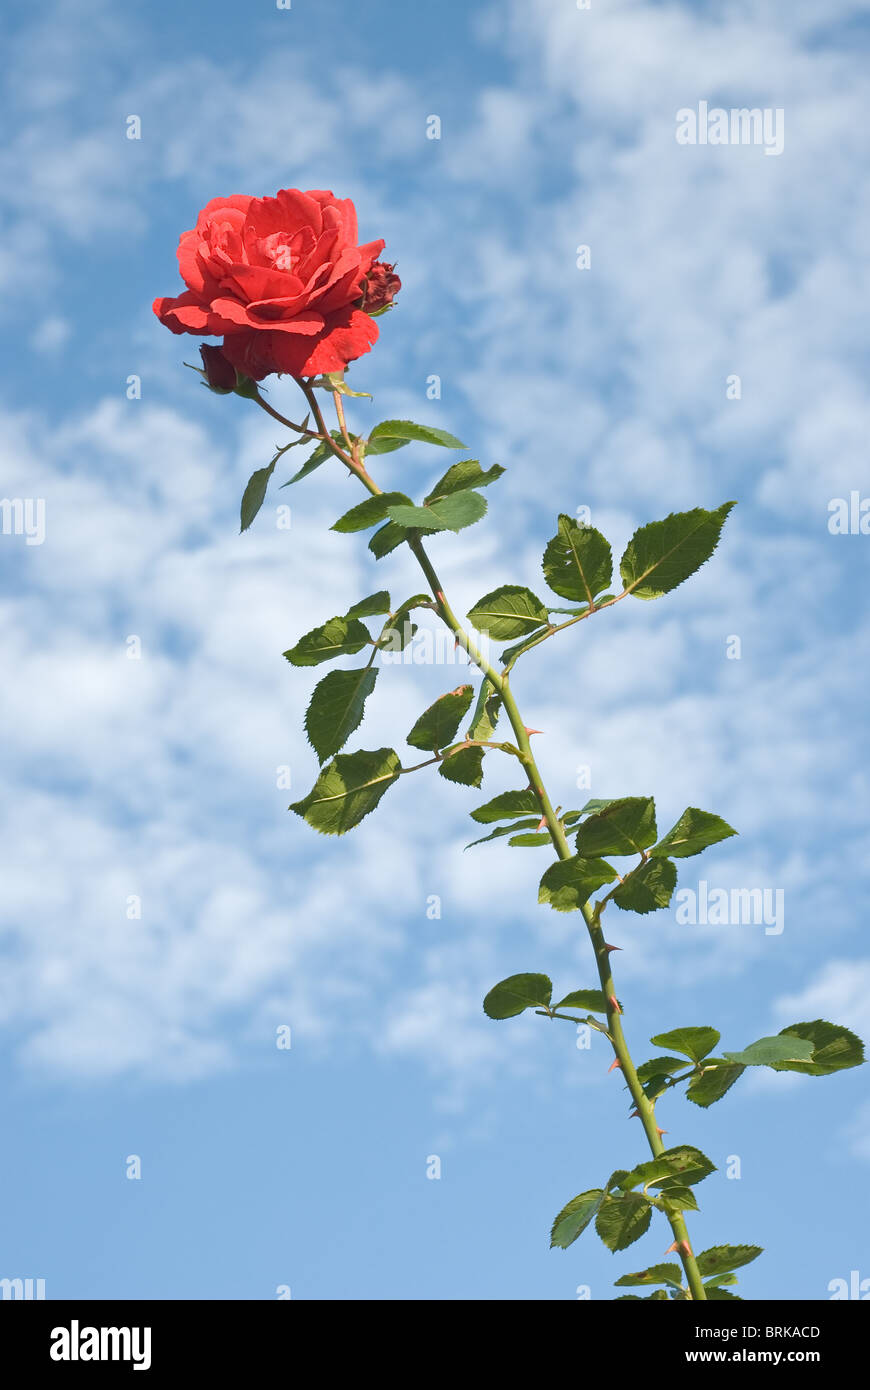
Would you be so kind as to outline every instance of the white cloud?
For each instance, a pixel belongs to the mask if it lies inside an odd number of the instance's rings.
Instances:
[[[783,1026],[792,1022],[820,1018],[843,1024],[865,1038],[870,1036],[870,958],[834,959],[825,964],[815,979],[802,990],[779,998],[774,1002],[774,1011]]]
[[[46,78],[36,26],[10,70],[33,115],[0,164],[11,228],[0,257],[13,289],[39,287],[34,347],[56,351],[74,319],[50,302],[67,264],[53,251],[62,232],[82,247],[100,233],[138,249],[167,189],[191,210],[219,190],[329,185],[358,199],[362,223],[402,249],[403,301],[362,373],[381,386],[376,406],[354,402],[360,419],[419,414],[425,374],[443,372],[446,400],[423,415],[456,430],[464,413],[482,457],[509,465],[486,527],[431,545],[459,611],[508,578],[540,587],[539,555],[556,510],[588,503],[619,551],[637,524],[678,507],[742,497],[713,565],[665,604],[624,604],[541,649],[533,675],[518,667],[515,685],[535,726],[544,772],[567,802],[581,764],[593,769],[593,793],[655,791],[662,823],[690,804],[710,805],[742,831],[698,872],[725,885],[762,881],[788,890],[784,940],[739,928],[688,933],[665,914],[641,925],[621,917],[623,978],[697,990],[799,951],[817,960],[817,919],[844,939],[856,924],[848,893],[866,858],[867,779],[857,742],[863,712],[855,675],[868,647],[843,598],[841,553],[825,534],[827,496],[858,484],[867,432],[861,310],[868,195],[853,177],[863,125],[855,88],[861,59],[844,48],[810,51],[802,37],[820,22],[816,5],[793,5],[787,27],[771,5],[732,4],[725,13],[626,2],[584,11],[525,1],[490,16],[489,40],[506,46],[513,80],[482,88],[465,128],[446,122],[440,150],[426,149],[419,91],[401,74],[336,71],[314,83],[302,56],[281,49],[249,67],[193,58],[155,63],[99,5],[103,51],[124,57],[123,85],[101,68],[104,97],[143,116],[142,142],[71,117],[90,50],[72,45],[62,77]],[[237,536],[237,503],[248,474],[271,455],[276,427],[189,386],[177,362],[192,346],[159,334],[144,304],[119,353],[111,324],[95,347],[145,376],[147,399],[89,401],[54,427],[24,412],[5,419],[7,493],[47,499],[46,544],[15,554],[23,594],[0,613],[14,680],[3,687],[6,765],[16,793],[6,832],[5,925],[15,949],[1,1004],[28,1064],[85,1076],[133,1071],[185,1078],[237,1064],[244,1046],[271,1046],[276,1024],[289,1021],[309,1046],[329,1047],[339,1028],[377,1051],[413,1056],[461,1090],[507,1068],[531,1074],[525,1024],[496,1032],[480,1015],[480,996],[498,977],[545,956],[565,974],[591,965],[574,921],[533,905],[541,855],[488,846],[465,854],[467,794],[438,780],[403,779],[373,821],[338,845],[317,839],[283,809],[315,772],[300,724],[309,685],[279,655],[300,631],[385,582],[409,594],[421,585],[405,555],[375,568],[355,539],[328,532],[349,485],[319,476],[288,494],[294,525],[279,533],[269,503],[250,534]],[[680,149],[672,138],[676,107],[717,91],[786,107],[786,152]],[[364,738],[389,742],[457,672],[406,666],[383,672]],[[438,468],[410,450],[380,460],[379,477],[404,488]],[[172,293],[174,244],[161,240],[153,291]],[[427,894],[441,893],[448,909],[439,925],[424,918]],[[54,45],[75,37],[56,13],[47,29]],[[292,764],[294,792],[276,789],[276,766]],[[727,373],[742,375],[741,401],[724,400]],[[142,921],[125,918],[127,896],[142,893]],[[577,244],[592,246],[592,271],[575,268]],[[727,635],[743,640],[740,662],[724,659]],[[142,638],[142,661],[126,659],[128,635]],[[236,1043],[226,1025],[234,1011],[247,1020]],[[858,7],[827,7],[828,25]]]
[[[69,340],[72,330],[70,322],[59,316],[49,316],[38,325],[31,336],[31,346],[40,354],[51,355],[58,352]]]

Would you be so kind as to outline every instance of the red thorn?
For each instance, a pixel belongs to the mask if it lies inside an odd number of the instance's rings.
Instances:
[[[634,1109],[630,1112],[629,1117],[640,1118],[639,1113],[637,1109]]]
[[[437,589],[435,594],[436,598],[442,605],[445,601],[443,592]]]
[[[605,943],[606,949],[608,952],[619,951],[623,949],[623,948]]]
[[[546,821],[546,817],[542,817],[537,827],[537,831],[542,831],[545,827],[547,823]]]
[[[657,1133],[660,1137],[661,1136],[668,1133],[669,1132],[657,1127]]]
[[[622,1013],[618,1002],[615,995],[611,995],[608,1000],[614,1012],[618,1014]]]
[[[667,1254],[673,1253],[678,1251],[678,1245],[676,1239],[672,1244],[664,1253]]]
[[[529,728],[525,726],[524,727],[526,734],[530,736],[536,734],[541,734],[545,731]]]
[[[622,1067],[619,1058],[615,1058],[608,1069],[608,1074],[614,1070],[614,1069]]]
[[[687,1239],[680,1242],[680,1247],[683,1251],[688,1257],[692,1257],[693,1253],[690,1245]]]

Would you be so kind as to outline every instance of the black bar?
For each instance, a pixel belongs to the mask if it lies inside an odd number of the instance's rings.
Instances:
[[[5,1369],[17,1362],[21,1373],[48,1372],[52,1379],[73,1375],[150,1376],[160,1381],[167,1372],[212,1371],[223,1379],[261,1367],[285,1372],[288,1385],[311,1377],[311,1356],[331,1379],[344,1364],[357,1379],[362,1373],[381,1380],[430,1379],[441,1367],[447,1376],[481,1363],[491,1373],[501,1363],[509,1374],[576,1378],[582,1384],[610,1369],[610,1385],[624,1384],[626,1375],[641,1371],[707,1377],[711,1368],[738,1376],[745,1366],[764,1366],[770,1376],[807,1368],[828,1379],[862,1363],[869,1323],[860,1302],[788,1302],[648,1303],[643,1307],[616,1302],[406,1301],[52,1301],[0,1300],[0,1341]],[[610,1343],[612,1366],[602,1365],[602,1347]]]

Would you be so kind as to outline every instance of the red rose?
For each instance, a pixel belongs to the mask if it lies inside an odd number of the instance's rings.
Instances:
[[[378,337],[378,327],[360,306],[365,300],[366,281],[384,245],[383,239],[359,247],[356,213],[352,200],[337,200],[331,192],[290,190],[265,198],[236,195],[211,200],[199,214],[195,228],[181,235],[178,251],[179,268],[188,289],[176,298],[156,298],[153,307],[160,320],[174,332],[223,337],[223,356],[243,374],[258,380],[276,371],[302,377],[345,370],[349,362],[368,352]]]
[[[363,298],[358,306],[364,308],[369,314],[373,314],[389,305],[401,288],[401,280],[394,272],[394,265],[378,261],[373,264],[365,282]]]

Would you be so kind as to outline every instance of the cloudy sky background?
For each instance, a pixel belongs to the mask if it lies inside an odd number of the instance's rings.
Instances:
[[[405,286],[373,352],[352,369],[354,427],[401,415],[450,428],[482,462],[506,466],[483,524],[429,547],[457,611],[504,581],[541,587],[540,556],[558,513],[586,505],[619,552],[637,525],[677,509],[740,500],[712,565],[658,604],[626,603],[528,657],[514,683],[555,801],[578,805],[577,768],[590,768],[593,796],[656,794],[663,829],[690,803],[722,814],[741,836],[682,867],[680,884],[784,889],[785,929],[679,926],[671,912],[611,923],[629,1038],[639,1061],[650,1035],[679,1024],[715,1023],[730,1049],[799,1019],[826,1016],[870,1034],[866,573],[869,536],[829,534],[830,499],[870,493],[868,462],[866,75],[870,5],[859,0],[740,0],[719,4],[553,0],[419,7],[298,0],[291,7],[66,0],[9,23],[0,168],[0,313],[8,355],[0,392],[3,496],[46,499],[45,544],[1,536],[5,814],[0,912],[4,1225],[0,1277],[45,1277],[48,1297],[220,1297],[423,1298],[609,1298],[614,1277],[657,1259],[669,1242],[662,1224],[616,1259],[589,1232],[567,1253],[547,1251],[549,1222],[567,1199],[644,1155],[602,1040],[586,1052],[538,1018],[489,1023],[479,1005],[493,982],[520,969],[546,970],[562,992],[596,982],[585,932],[534,901],[547,854],[486,846],[462,855],[478,796],[425,774],[404,780],[352,836],[326,842],[287,813],[280,767],[302,796],[317,772],[300,724],[314,680],[280,658],[302,632],[380,586],[400,598],[421,588],[409,555],[373,562],[362,539],[327,530],[357,496],[349,479],[327,469],[269,500],[251,532],[238,536],[238,502],[249,472],[267,462],[281,432],[245,401],[210,396],[184,368],[197,343],[166,334],[149,310],[153,296],[177,293],[176,239],[213,195],[327,186],[356,200],[363,239],[383,236]],[[671,1142],[696,1142],[721,1169],[704,1183],[694,1243],[760,1242],[769,1252],[740,1279],[747,1297],[828,1298],[828,1282],[870,1264],[856,1212],[870,1161],[870,1104],[862,1071],[825,1080],[751,1074],[712,1111],[663,1102]],[[386,667],[354,747],[394,743],[463,671],[446,662]],[[785,149],[677,145],[676,111],[698,104],[783,108]],[[421,495],[450,459],[417,445],[379,460],[379,481]],[[299,418],[293,386],[275,382],[270,399]],[[485,791],[515,784],[511,767],[491,763]],[[278,530],[273,502],[291,504],[292,529]],[[426,1180],[427,1156],[441,1156],[442,1180]],[[290,1052],[275,1047],[279,1025],[292,1027]],[[142,1180],[124,1176],[131,1154],[141,1155]],[[141,140],[126,139],[127,116],[141,117]]]

